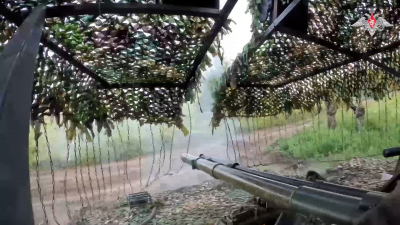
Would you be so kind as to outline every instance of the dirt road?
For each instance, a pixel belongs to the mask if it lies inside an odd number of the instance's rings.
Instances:
[[[54,172],[54,217],[52,209],[53,193],[52,176],[50,171],[40,171],[40,185],[47,216],[50,224],[57,224],[53,218],[57,218],[58,223],[63,225],[69,222],[66,203],[66,196],[71,216],[73,216],[75,211],[82,206],[87,206],[97,201],[107,202],[126,197],[126,193],[134,193],[144,189],[153,194],[167,190],[172,190],[187,186],[196,185],[213,178],[203,172],[191,169],[190,165],[183,165],[180,159],[181,154],[187,151],[186,147],[166,152],[165,158],[156,151],[153,165],[153,155],[148,155],[139,159],[108,163],[103,162],[102,169],[100,165],[88,167],[84,165],[64,170],[58,170]],[[226,138],[214,137],[205,138],[201,136],[192,135],[189,154],[196,155],[203,154],[225,159],[234,159],[234,149],[240,164],[251,166],[258,163],[266,163],[281,160],[282,156],[278,154],[266,154],[264,150],[266,146],[274,143],[279,139],[291,136],[303,128],[303,125],[286,125],[286,127],[276,127],[244,135],[244,140],[239,134],[237,144],[233,134],[234,148],[230,139],[228,145],[229,154],[227,154]],[[31,187],[35,224],[44,224],[45,219],[38,191],[36,171],[31,171]],[[175,173],[183,166],[180,172]],[[312,124],[306,124],[306,128]],[[162,166],[158,167],[160,161]],[[158,177],[162,177],[153,182]],[[240,149],[240,158],[238,151]]]

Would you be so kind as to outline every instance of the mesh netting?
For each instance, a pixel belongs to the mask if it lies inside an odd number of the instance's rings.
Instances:
[[[305,39],[288,35],[296,33],[284,27],[279,28],[256,50],[256,41],[249,43],[233,65],[227,71],[221,79],[221,87],[216,90],[214,94],[215,99],[213,124],[217,127],[224,116],[234,117],[239,116],[269,116],[276,115],[282,112],[291,112],[295,109],[304,109],[309,110],[321,101],[330,98],[339,98],[350,104],[351,97],[370,96],[381,99],[397,83],[397,79],[376,64],[382,64],[396,69],[398,64],[397,50],[399,39],[398,12],[391,1],[343,1],[339,2],[331,1],[309,1],[308,14],[309,18],[307,34],[298,35]],[[371,37],[367,31],[351,26],[367,13],[374,9],[375,18],[382,17],[394,26],[377,32]],[[259,23],[257,8],[253,1],[249,1],[249,8],[253,15],[253,40],[257,40],[261,33],[265,32],[268,25]],[[351,52],[347,56],[344,52]]]
[[[77,59],[110,83],[155,82],[166,82],[183,83],[192,62],[195,58],[205,36],[210,30],[213,24],[213,20],[199,17],[133,14],[128,16],[110,15],[102,15],[92,20],[93,16],[82,16],[67,18],[63,18],[67,25],[63,26],[61,18],[51,18],[46,20],[45,35],[62,44],[64,49],[75,55]]]
[[[210,55],[206,54],[197,70],[194,62],[198,59],[207,38],[211,35],[214,24],[214,19],[194,16],[150,14],[103,14],[100,7],[102,3],[112,4],[112,1],[54,1],[50,0],[40,1],[25,1],[3,0],[1,12],[7,16],[0,16],[0,51],[16,31],[17,27],[35,6],[42,4],[53,7],[71,4],[95,3],[100,5],[96,15],[81,15],[46,18],[41,47],[37,59],[37,67],[35,75],[31,116],[32,121],[43,120],[44,115],[57,117],[57,121],[61,126],[60,115],[63,115],[63,124],[68,125],[67,120],[72,122],[71,130],[78,128],[87,133],[92,131],[92,122],[96,121],[110,133],[114,122],[126,119],[136,119],[143,123],[161,123],[174,124],[186,134],[186,129],[182,124],[181,106],[186,101],[194,101],[200,82],[201,72],[211,65],[210,56],[222,55],[219,43],[223,35],[228,33],[230,20],[220,29],[215,41],[208,50]],[[135,1],[118,1],[118,3],[135,3],[154,4],[156,1]],[[74,138],[70,135],[69,140]]]

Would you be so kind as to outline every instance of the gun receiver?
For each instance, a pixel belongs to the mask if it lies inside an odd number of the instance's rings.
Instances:
[[[292,213],[308,216],[312,215],[327,223],[340,224],[351,224],[363,214],[372,208],[377,206],[382,199],[388,195],[385,193],[352,188],[330,183],[323,181],[312,182],[289,178],[273,174],[257,171],[249,168],[243,167],[238,164],[215,158],[202,155],[198,157],[187,154],[181,155],[182,161],[192,166],[193,169],[197,169],[207,173],[213,177],[224,181],[232,185],[258,197],[266,201],[269,207],[281,211],[281,217]],[[283,224],[288,224],[286,218]]]

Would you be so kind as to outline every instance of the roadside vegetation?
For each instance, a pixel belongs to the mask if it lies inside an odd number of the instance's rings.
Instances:
[[[118,125],[120,132],[115,128],[112,133],[112,137],[108,138],[104,131],[101,131],[100,138],[101,159],[103,163],[108,162],[108,154],[110,154],[110,161],[117,161],[137,158],[141,155],[153,154],[153,150],[152,139],[149,124],[141,126],[141,143],[139,143],[138,124],[136,121],[129,121],[129,132],[126,120]],[[65,129],[59,126],[55,123],[51,123],[50,118],[47,118],[47,134],[53,163],[55,168],[60,168],[73,167],[75,163],[75,147],[74,142],[70,142],[68,164],[66,158],[68,150],[67,145]],[[155,146],[155,152],[159,153],[162,145],[161,134],[163,135],[165,150],[166,154],[169,154],[172,135],[173,133],[175,137],[175,143],[178,138],[183,136],[183,132],[178,129],[173,130],[173,127],[152,125],[152,129]],[[76,147],[78,162],[81,160],[83,165],[87,165],[87,157],[90,165],[94,164],[93,149],[92,142],[88,142],[88,153],[86,157],[86,139],[84,135],[80,140],[81,155],[79,157],[79,142],[77,139]],[[39,167],[42,169],[50,169],[50,159],[43,128],[40,129],[42,133],[39,140]],[[31,168],[36,168],[36,146],[34,136],[34,131],[30,127],[29,140],[29,163]],[[95,137],[93,142],[96,156],[96,162],[99,163],[100,158],[99,141],[96,127],[94,126]],[[190,125],[188,107],[184,104],[183,111],[184,116],[182,120],[189,131]],[[196,122],[196,118],[198,104],[189,104],[193,126]]]
[[[298,125],[298,133],[286,139],[282,139],[267,148],[267,151],[281,151],[286,154],[301,159],[310,159],[343,160],[358,156],[380,155],[385,148],[400,146],[400,129],[398,125],[400,118],[396,110],[397,106],[396,100],[391,93],[391,99],[387,98],[379,102],[369,99],[366,105],[366,111],[363,130],[356,130],[357,122],[353,111],[344,105],[338,105],[336,116],[337,125],[335,129],[328,129],[326,111],[324,103],[319,114],[316,110],[303,113],[299,110],[295,110],[292,114],[281,114],[274,117],[248,118],[234,118],[236,128],[238,132],[241,124],[244,133],[286,125]],[[115,155],[112,143],[103,133],[100,137],[100,143],[103,163],[107,161],[109,151],[111,161],[136,158],[140,155],[152,154],[153,150],[149,128],[148,124],[141,128],[142,151],[140,151],[136,122],[130,123],[130,136],[128,142],[128,131],[125,121],[123,125],[119,125],[122,138],[122,143],[116,129],[113,133],[113,137],[116,153]],[[74,144],[70,143],[69,163],[66,163],[67,148],[64,129],[54,124],[48,123],[48,136],[55,167],[63,168],[74,165]],[[43,133],[39,143],[39,165],[45,168],[49,167],[49,157]],[[29,145],[29,161],[32,168],[36,166],[35,141],[31,130]],[[173,131],[172,127],[163,126],[164,141],[166,152],[170,151],[170,145]],[[160,126],[153,126],[153,132],[155,144],[155,151],[159,153],[161,146]],[[193,103],[190,107],[193,128],[196,128],[198,108],[198,103]],[[188,107],[183,106],[184,123],[189,131],[190,125]],[[81,140],[81,161],[86,164],[86,150],[85,141]],[[209,91],[218,86],[218,78],[208,79]],[[88,143],[89,149],[89,163],[94,164],[92,143]],[[99,149],[97,137],[95,137],[95,147],[97,162],[99,159]],[[183,136],[179,130],[175,129],[174,133],[176,141]],[[197,135],[194,129],[191,134]]]
[[[78,165],[81,159],[83,165],[87,165],[87,157],[90,165],[94,163],[93,144],[94,147],[96,162],[99,163],[101,150],[101,159],[103,163],[108,161],[108,153],[110,156],[110,161],[116,161],[129,159],[152,153],[152,146],[143,138],[148,136],[144,127],[142,131],[142,149],[140,149],[136,123],[130,124],[129,141],[128,138],[128,130],[125,122],[119,125],[122,141],[121,140],[117,130],[113,130],[112,137],[109,139],[102,131],[100,135],[100,151],[99,148],[99,141],[97,132],[95,127],[95,135],[93,142],[87,142],[87,147],[88,153],[86,156],[86,139],[83,135],[80,140],[76,140],[76,145],[73,141],[69,143],[69,153],[68,164],[66,158],[68,150],[65,131],[63,128],[59,128],[56,124],[48,123],[47,128],[48,137],[52,160],[55,168],[73,167],[75,163],[75,149],[78,160]],[[39,140],[39,165],[42,169],[46,169],[50,168],[50,158],[48,152],[48,147],[43,133]],[[36,150],[34,136],[34,132],[31,128],[29,138],[29,161],[31,168],[36,166]],[[158,129],[155,135],[158,139]],[[81,155],[79,155],[79,149],[80,147]],[[156,148],[156,152],[160,149]]]
[[[372,99],[362,101],[366,109],[363,129],[357,131],[357,121],[353,110],[349,108],[344,104],[337,105],[336,119],[337,125],[335,129],[328,129],[326,109],[324,103],[319,114],[315,108],[313,112],[305,112],[303,113],[299,110],[295,110],[290,114],[281,114],[274,117],[244,118],[235,118],[236,128],[239,133],[239,125],[242,125],[243,132],[247,133],[256,130],[268,129],[273,127],[289,125],[289,124],[299,126],[298,133],[289,138],[280,140],[267,148],[267,151],[281,151],[286,154],[297,158],[304,159],[346,160],[355,157],[360,157],[376,155],[382,155],[382,151],[387,148],[400,146],[400,128],[398,125],[400,120],[400,116],[397,111],[400,100],[396,104],[396,99],[394,93],[390,93],[390,98],[383,99],[378,102]],[[210,81],[210,91],[218,85],[219,80],[215,78]]]
[[[379,101],[368,100],[366,107],[366,112],[364,122],[364,126],[361,130],[357,130],[357,122],[353,111],[340,104],[336,114],[337,125],[336,129],[328,129],[327,124],[326,113],[323,109],[318,117],[314,112],[313,120],[306,122],[312,124],[310,127],[287,139],[277,141],[276,147],[270,147],[266,150],[279,150],[291,156],[302,159],[310,159],[345,160],[354,157],[359,157],[377,155],[381,155],[384,149],[392,147],[400,146],[400,128],[398,125],[400,119],[396,111],[397,106],[396,99],[394,98]]]

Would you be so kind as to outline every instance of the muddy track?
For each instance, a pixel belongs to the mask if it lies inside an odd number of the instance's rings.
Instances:
[[[58,170],[54,172],[55,178],[55,190],[54,194],[55,202],[54,206],[56,218],[60,224],[68,224],[69,220],[66,207],[64,182],[65,174],[67,171],[66,188],[68,202],[68,206],[72,216],[77,216],[76,210],[83,205],[88,207],[88,202],[92,204],[97,201],[106,202],[110,202],[125,197],[127,193],[132,193],[139,192],[146,184],[148,180],[150,171],[152,170],[152,176],[150,178],[151,185],[144,189],[152,193],[156,193],[167,190],[171,190],[187,186],[196,185],[212,178],[206,174],[199,171],[193,170],[186,164],[179,173],[172,175],[167,175],[159,179],[155,182],[151,182],[156,178],[158,170],[161,172],[157,175],[160,177],[164,174],[173,174],[181,167],[182,163],[180,159],[181,154],[187,149],[174,149],[171,156],[172,160],[171,169],[169,172],[169,151],[166,152],[166,160],[163,166],[159,170],[159,154],[155,154],[156,158],[152,169],[152,154],[141,158],[142,172],[140,174],[139,159],[135,159],[127,161],[113,162],[110,164],[103,162],[104,183],[100,165],[87,167],[83,162],[82,169],[78,164],[76,172],[74,167],[63,170]],[[274,144],[277,140],[290,137],[303,129],[309,128],[312,124],[308,123],[303,126],[303,124],[294,124],[257,131],[248,134],[244,134],[244,141],[238,132],[238,147],[236,144],[235,136],[233,136],[234,146],[233,148],[229,137],[229,158],[234,159],[234,148],[240,163],[246,166],[248,161],[250,166],[259,163],[266,163],[282,160],[282,154],[264,153],[260,151],[266,148],[266,146]],[[206,154],[225,159],[228,158],[226,151],[226,138],[220,141],[209,143],[206,140],[190,148],[190,154],[197,155],[201,153]],[[56,224],[53,218],[52,211],[52,177],[50,171],[40,171],[40,185],[47,216],[50,224]],[[36,172],[31,170],[31,185],[32,201],[34,213],[35,224],[44,224],[44,215],[37,187]],[[109,170],[109,165],[111,169],[111,177]],[[241,156],[239,159],[238,149]],[[142,173],[142,182],[140,179],[141,175]],[[95,173],[97,169],[97,178]],[[84,184],[85,188],[83,187],[82,180]]]

